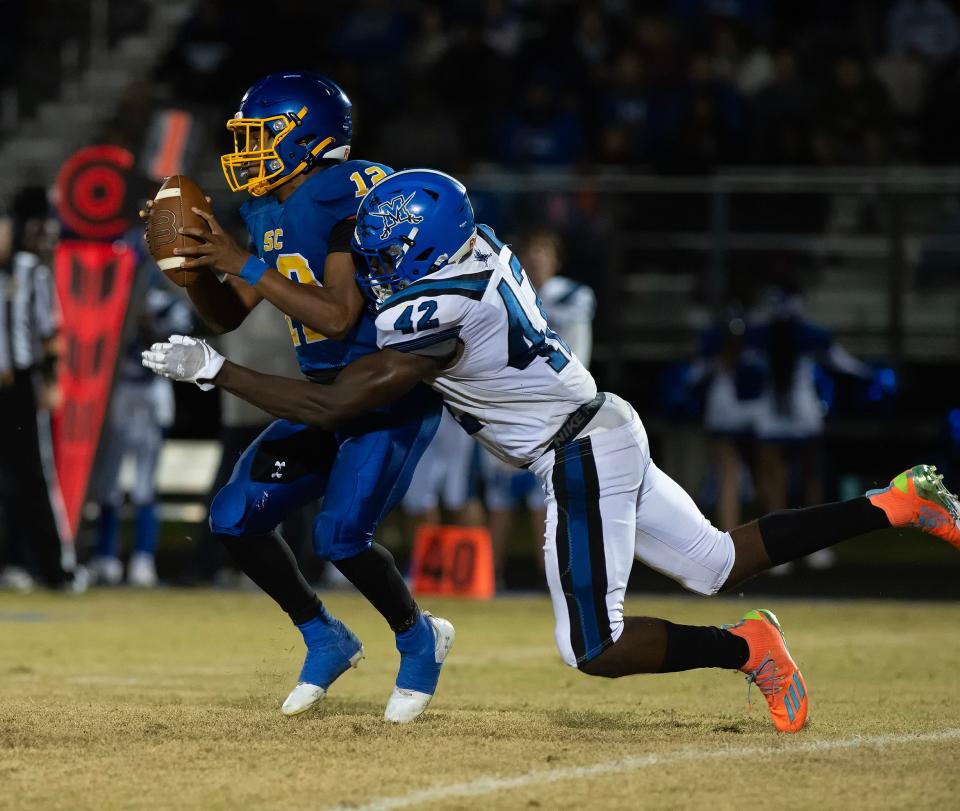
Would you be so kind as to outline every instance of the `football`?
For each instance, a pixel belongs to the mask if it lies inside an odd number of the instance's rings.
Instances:
[[[186,176],[175,175],[166,179],[156,195],[146,225],[146,239],[150,253],[166,276],[178,286],[186,287],[192,284],[203,270],[185,270],[181,268],[187,258],[174,255],[174,249],[197,244],[196,238],[180,235],[179,228],[195,228],[209,230],[206,221],[191,209],[195,207],[210,212],[211,208],[202,190]]]

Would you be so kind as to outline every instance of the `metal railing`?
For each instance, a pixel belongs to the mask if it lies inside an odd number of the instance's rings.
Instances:
[[[503,236],[519,240],[531,225],[556,224],[579,259],[566,271],[595,286],[600,304],[596,325],[597,359],[608,385],[620,385],[634,362],[684,359],[692,354],[697,332],[733,298],[743,299],[745,290],[790,277],[805,293],[809,318],[830,328],[855,352],[895,364],[906,361],[951,360],[960,353],[960,171],[952,168],[896,168],[802,171],[768,168],[723,172],[707,177],[665,177],[612,171],[593,174],[558,172],[516,173],[488,167],[465,179],[482,219],[488,211]]]

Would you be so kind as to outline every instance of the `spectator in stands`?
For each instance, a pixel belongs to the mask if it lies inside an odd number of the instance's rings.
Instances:
[[[908,126],[912,126],[925,104],[930,77],[928,64],[912,52],[892,54],[878,61],[874,67],[875,72],[891,100],[892,107],[900,120]]]
[[[600,151],[601,159],[606,162],[625,164],[638,162],[644,153],[647,139],[648,91],[644,79],[644,68],[640,56],[632,50],[624,50],[617,58],[614,64],[608,90],[603,103],[603,116],[605,126],[601,136]]]
[[[890,156],[891,109],[889,98],[883,86],[860,57],[849,53],[836,57],[817,112],[818,134],[815,139],[814,150],[820,163],[831,165],[839,164],[850,165],[876,164],[885,162]]]
[[[30,186],[20,191],[14,201],[10,244],[0,246],[0,491],[3,495],[7,549],[1,584],[18,589],[29,589],[37,576],[47,587],[84,591],[88,575],[63,548],[69,532],[54,466],[50,414],[59,405],[60,395],[57,379],[59,313],[50,263],[57,230],[56,221],[49,217],[46,189]]]
[[[517,54],[524,42],[524,22],[523,17],[512,4],[502,0],[485,0],[483,10],[483,16],[481,24],[484,38],[491,49],[505,57],[511,57]]]
[[[776,289],[770,293],[769,319],[752,328],[747,342],[763,359],[766,369],[766,380],[756,412],[755,427],[757,447],[755,479],[760,513],[764,514],[792,507],[808,506],[823,502],[821,458],[825,413],[816,385],[816,364],[821,364],[833,371],[869,380],[873,377],[872,369],[834,342],[828,331],[807,321],[803,315],[801,299],[795,290]],[[812,567],[824,567],[832,564],[834,556],[820,551],[807,560]],[[798,483],[796,496],[791,497],[791,478]]]
[[[434,100],[435,108],[444,110],[457,120],[465,153],[464,160],[474,161],[492,158],[496,154],[498,141],[498,128],[507,113],[505,106],[517,93],[517,77],[512,70],[512,62],[490,47],[479,26],[462,21],[451,28],[450,37],[451,45],[437,63],[429,78],[429,88]],[[468,92],[464,92],[463,65],[482,65],[482,81],[470,84]],[[356,101],[357,109],[365,109],[366,101]]]
[[[741,525],[743,495],[748,481],[759,401],[764,385],[764,369],[756,353],[746,345],[747,323],[739,307],[733,305],[725,318],[710,327],[701,335],[699,356],[691,368],[689,384],[697,388],[704,387],[704,425],[711,439],[717,482],[717,505],[715,524],[723,531]]]
[[[388,110],[396,106],[396,92],[403,82],[402,71],[404,63],[400,55],[407,52],[413,34],[411,22],[391,0],[359,0],[340,19],[335,20],[336,34],[331,40],[335,55],[344,61],[361,62],[362,68],[355,71],[353,83],[347,85],[348,93],[352,95],[359,90],[360,98],[354,98],[360,115],[371,114],[379,110]]]
[[[451,38],[441,8],[433,4],[423,4],[417,10],[417,30],[406,55],[414,76],[419,79],[424,79],[443,57],[451,45]]]
[[[671,0],[670,7],[673,14],[691,21],[696,18],[710,15],[737,20],[746,25],[757,27],[761,26],[770,15],[773,10],[771,0]]]
[[[380,133],[380,142],[375,154],[377,158],[397,167],[429,166],[448,171],[453,170],[463,158],[463,144],[455,118],[445,108],[437,107],[426,87],[413,87],[404,104],[398,107],[396,117],[387,120]]]
[[[890,9],[887,25],[890,51],[895,54],[913,53],[933,62],[944,62],[954,56],[960,49],[960,25],[956,11],[943,0],[901,0]]]
[[[381,59],[392,61],[391,54],[398,52],[397,45],[404,43],[408,32],[407,20],[391,0],[359,0],[352,4],[353,10],[337,22],[336,46],[342,54],[353,57],[361,55],[366,59]]]
[[[804,165],[811,161],[811,126],[817,105],[817,93],[815,87],[799,74],[796,54],[790,47],[781,46],[774,51],[772,81],[755,96],[753,103],[753,155],[759,164],[773,164]]]
[[[116,586],[123,580],[123,565],[120,558],[120,513],[125,496],[120,479],[121,464],[129,456],[135,462],[135,479],[129,495],[134,514],[134,542],[127,568],[127,583],[136,587],[151,588],[157,585],[155,554],[159,530],[156,506],[156,475],[164,433],[174,422],[174,394],[171,382],[148,373],[140,362],[141,352],[157,340],[165,340],[171,334],[188,334],[193,328],[192,310],[172,289],[151,260],[141,265],[140,274],[143,281],[132,301],[135,334],[123,351],[114,385],[109,412],[104,425],[93,492],[100,509],[97,544],[89,569],[97,583]]]
[[[676,106],[676,128],[660,146],[660,166],[666,170],[694,174],[709,172],[718,164],[738,161],[743,156],[743,113],[741,100],[734,86],[715,75],[709,55],[698,51],[690,57],[687,67],[686,82],[673,96],[673,102]]]
[[[227,3],[223,0],[202,0],[193,15],[186,20],[177,34],[174,44],[155,73],[155,78],[162,82],[169,84],[178,103],[195,102],[219,108],[222,104],[226,88],[232,87],[244,61],[259,55],[256,49],[243,49],[245,28],[254,22],[243,14],[242,4]]]
[[[599,10],[588,6],[580,9],[576,28],[573,35],[573,47],[582,64],[590,71],[596,75],[608,61],[612,50],[606,21]]]
[[[765,47],[753,45],[748,31],[736,24],[732,20],[721,17],[715,19],[711,30],[710,55],[714,75],[719,79],[732,84],[743,97],[753,96],[773,79],[774,68],[771,55]]]
[[[521,93],[521,101],[517,110],[507,117],[501,129],[499,137],[501,160],[513,165],[540,166],[555,166],[570,165],[581,157],[583,141],[580,123],[576,114],[570,106],[572,99],[562,99],[559,93],[546,79],[535,78],[528,81]]]

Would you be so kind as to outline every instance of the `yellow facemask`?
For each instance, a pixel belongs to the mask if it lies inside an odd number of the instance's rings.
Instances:
[[[235,192],[244,191],[255,197],[263,196],[302,172],[310,163],[305,159],[289,171],[277,150],[281,143],[298,125],[299,121],[308,111],[304,106],[295,117],[282,115],[265,118],[233,118],[227,121],[227,128],[233,135],[235,151],[221,156],[221,166],[230,189]],[[329,137],[312,149],[310,155],[317,155],[335,139]]]

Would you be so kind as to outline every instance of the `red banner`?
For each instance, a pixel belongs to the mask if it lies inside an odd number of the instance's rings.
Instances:
[[[124,243],[97,243],[81,241],[63,241],[56,248],[54,262],[56,285],[63,316],[62,337],[63,355],[59,370],[64,404],[55,416],[54,445],[56,464],[71,531],[75,535],[78,527],[108,403],[129,300],[135,276],[135,252]]]

